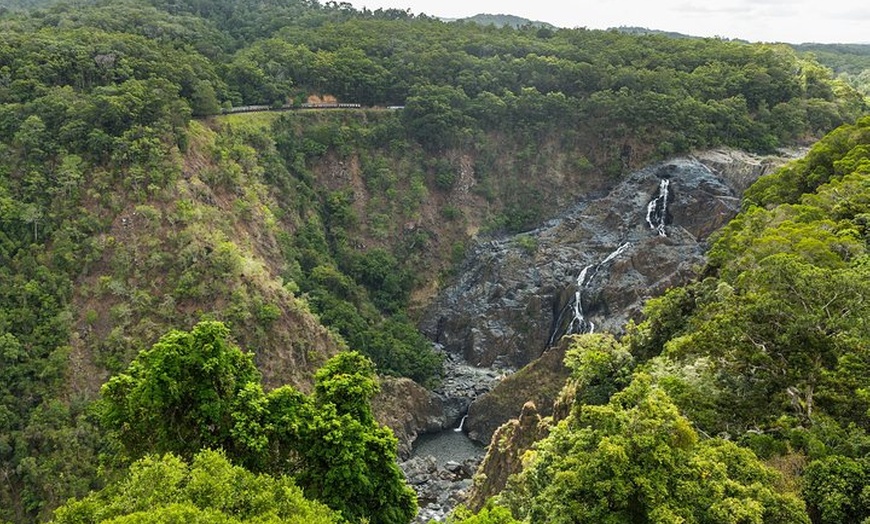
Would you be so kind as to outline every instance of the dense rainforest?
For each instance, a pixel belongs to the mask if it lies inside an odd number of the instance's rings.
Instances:
[[[408,377],[430,387],[439,380],[441,358],[414,326],[417,309],[455,273],[473,237],[529,229],[581,196],[603,190],[633,167],[691,149],[727,146],[762,152],[811,141],[866,112],[865,97],[814,59],[785,46],[544,27],[499,28],[466,22],[445,22],[399,10],[358,11],[341,2],[157,1],[61,4],[0,10],[0,520],[89,522],[151,519],[141,511],[160,506],[156,519],[219,521],[331,521],[408,522],[416,506],[395,465],[395,439],[373,419],[368,402],[377,389],[376,374]],[[708,279],[650,304],[649,317],[626,341],[640,377],[597,411],[578,406],[563,422],[563,442],[541,446],[541,468],[558,458],[580,426],[586,453],[621,431],[608,417],[678,428],[674,453],[691,463],[679,475],[701,474],[690,465],[715,455],[723,482],[766,482],[774,475],[757,460],[807,460],[807,491],[757,489],[733,512],[798,512],[804,499],[815,522],[835,522],[832,511],[862,511],[859,485],[867,471],[861,449],[863,407],[860,348],[866,347],[866,166],[861,122],[833,133],[808,159],[751,190],[746,212],[715,242]],[[535,519],[551,510],[536,497],[557,497],[544,476],[515,490],[507,506],[492,506],[492,513]],[[243,105],[292,106],[333,98],[362,108],[222,114]],[[824,506],[822,493],[839,488],[845,502],[833,509]],[[831,485],[836,468],[850,468],[849,486]],[[724,432],[742,446],[699,438]],[[777,398],[759,408],[751,399]]]
[[[793,47],[801,52],[809,53],[821,63],[832,70],[840,77],[847,81],[866,96],[870,91],[870,72],[868,68],[870,64],[870,45],[866,44],[804,44]]]

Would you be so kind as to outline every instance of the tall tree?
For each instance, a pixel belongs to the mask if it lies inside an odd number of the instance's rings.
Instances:
[[[300,489],[287,477],[274,477],[262,474],[258,475],[230,463],[222,453],[217,451],[201,451],[188,462],[170,454],[162,456],[149,455],[133,464],[122,479],[80,500],[69,502],[56,511],[54,522],[58,524],[70,524],[86,522],[149,523],[193,522],[205,524],[304,522],[308,524],[328,524],[341,521],[340,516],[321,504],[304,498]]]
[[[190,332],[172,331],[160,339],[151,349],[141,352],[124,373],[114,377],[102,388],[102,418],[131,459],[151,454],[173,453],[190,460],[202,449],[222,449],[233,462],[272,475],[292,474],[308,496],[322,501],[351,521],[367,520],[373,524],[405,524],[416,514],[416,497],[406,483],[396,461],[397,442],[390,430],[376,424],[369,401],[379,388],[372,361],[356,352],[344,352],[333,358],[316,374],[315,392],[310,398],[287,385],[265,394],[251,356],[230,342],[228,329],[220,322],[208,321],[197,324]]]
[[[102,388],[102,420],[115,434],[131,457],[137,458],[147,453],[175,453],[188,459],[201,449],[224,449],[231,453],[236,450],[237,444],[233,435],[234,414],[239,408],[239,393],[252,384],[259,385],[260,377],[251,354],[244,353],[229,341],[229,329],[221,323],[209,321],[197,324],[190,332],[173,331],[165,335],[151,348],[140,353],[125,372],[113,377]]]

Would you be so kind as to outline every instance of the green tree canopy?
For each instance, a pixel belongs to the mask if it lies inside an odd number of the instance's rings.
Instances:
[[[325,503],[351,521],[367,520],[373,524],[405,524],[416,514],[416,499],[396,463],[397,442],[390,430],[376,424],[369,401],[379,388],[372,361],[356,352],[341,352],[316,373],[315,392],[309,397],[286,385],[265,394],[251,357],[229,341],[230,331],[220,322],[208,321],[197,324],[190,332],[172,331],[135,359],[126,372],[114,377],[103,387],[102,420],[119,441],[128,457],[136,458],[151,454],[173,453],[190,460],[202,449],[223,449],[229,459],[256,472],[274,475],[292,474],[307,496]]]
[[[56,510],[53,522],[60,524],[73,524],[111,522],[117,524],[191,522],[200,524],[283,523],[327,524],[341,521],[340,515],[320,503],[306,499],[290,478],[256,474],[231,464],[222,452],[205,450],[195,454],[190,464],[173,454],[160,456],[150,455],[134,463],[122,479],[80,500],[71,501]]]
[[[146,453],[175,453],[188,459],[201,449],[225,449],[234,457],[238,444],[233,433],[235,422],[234,414],[241,408],[239,404],[240,393],[251,385],[259,386],[260,376],[253,362],[252,355],[243,352],[229,341],[229,329],[221,323],[210,321],[197,324],[190,332],[173,331],[165,335],[149,349],[141,352],[125,372],[111,378],[102,388],[102,416],[105,425],[112,429],[131,457],[136,458]]]
[[[614,396],[606,406],[585,406],[555,427],[550,436],[540,443],[530,464],[502,497],[516,516],[533,523],[624,523],[653,522],[670,523],[687,522],[710,523],[809,523],[802,502],[794,495],[780,493],[775,488],[777,474],[763,465],[752,452],[722,439],[701,439],[687,419],[681,415],[664,391],[652,385],[650,377],[639,374],[628,388]]]

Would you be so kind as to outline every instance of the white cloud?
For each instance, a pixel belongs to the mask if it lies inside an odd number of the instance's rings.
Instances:
[[[488,0],[479,1],[441,0],[352,0],[355,7],[411,9],[415,13],[425,12],[430,15],[453,18],[465,17],[480,13],[505,13],[548,22],[563,27],[583,27],[603,29],[620,26],[638,26],[703,36],[717,36],[755,41],[818,42],[867,42],[870,37],[865,21],[870,20],[870,9],[863,0],[840,0],[836,3],[821,3],[815,0],[625,0],[564,2],[555,0],[538,0],[533,2],[513,0],[504,1]]]

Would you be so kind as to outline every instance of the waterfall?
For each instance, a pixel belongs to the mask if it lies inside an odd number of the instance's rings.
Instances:
[[[454,429],[455,432],[462,432],[463,430],[464,423],[468,416],[467,414],[462,417],[459,426]]]
[[[618,247],[617,249],[612,252],[603,260],[597,265],[593,274],[589,279],[587,285],[591,283],[595,278],[598,274],[602,267],[615,259],[631,246],[631,242],[626,242]]]
[[[631,246],[631,242],[625,242],[597,264],[590,264],[584,267],[576,278],[574,299],[570,306],[573,311],[573,317],[562,335],[585,333],[594,333],[595,325],[590,320],[586,319],[582,302],[582,294],[585,289],[589,289],[602,268],[617,258]],[[564,313],[564,309],[555,323],[555,327],[549,341],[550,347],[556,341],[561,329],[562,320]],[[594,271],[589,274],[590,268]]]
[[[587,322],[583,314],[582,299],[582,291],[586,282],[586,276],[588,271],[593,265],[586,265],[578,276],[576,280],[575,299],[574,297],[573,308],[574,315],[567,329],[566,334],[578,333],[582,332],[584,326]],[[590,324],[590,332],[594,329],[594,325]]]
[[[646,220],[651,229],[656,230],[660,236],[667,237],[665,227],[667,212],[667,208],[669,193],[669,187],[670,179],[662,178],[660,182],[657,196],[650,201],[647,208]]]

